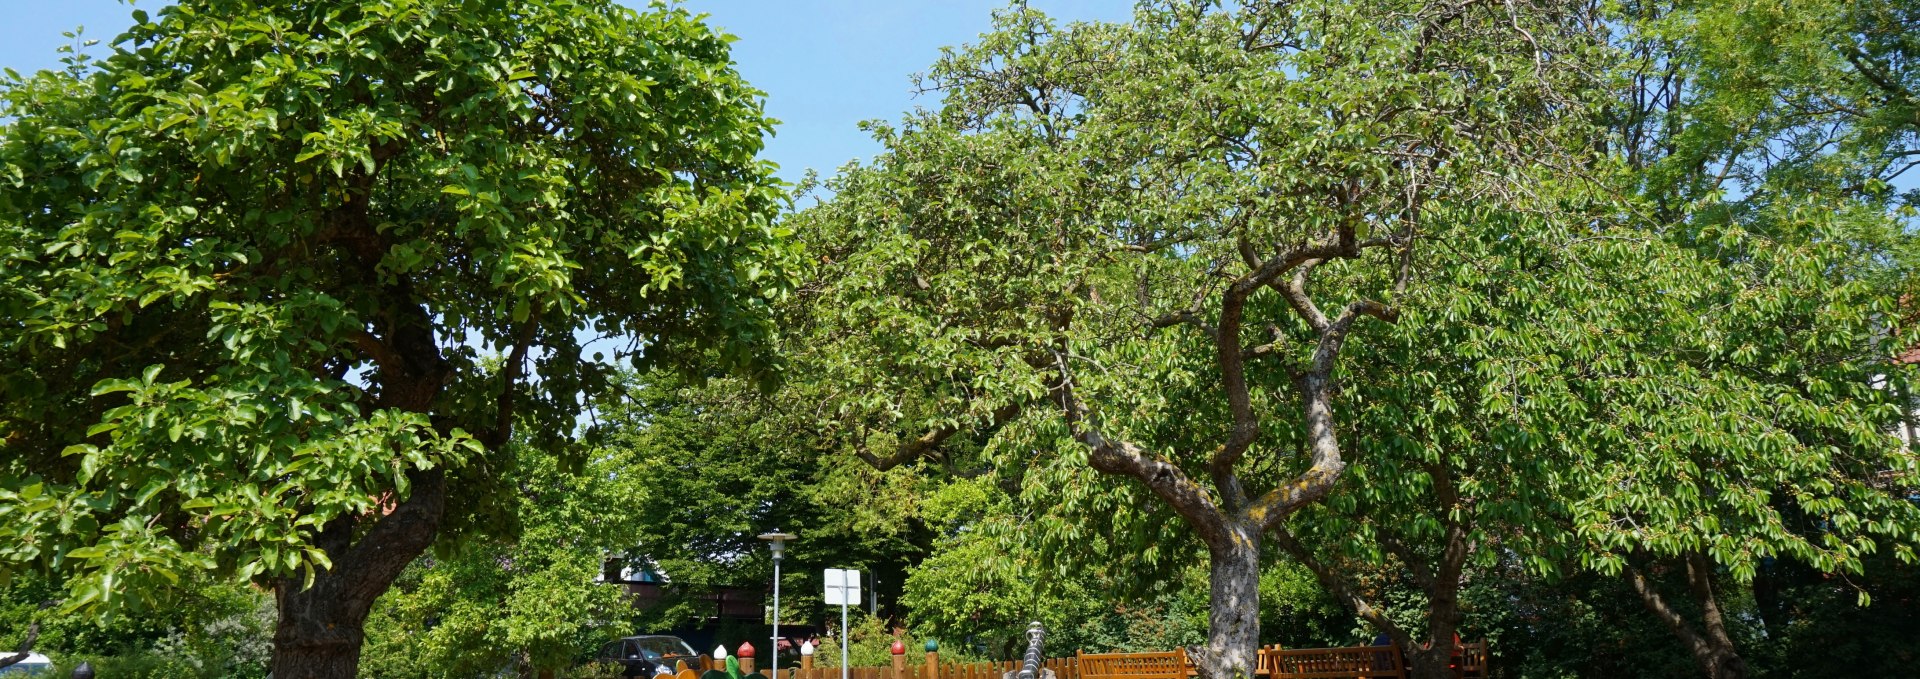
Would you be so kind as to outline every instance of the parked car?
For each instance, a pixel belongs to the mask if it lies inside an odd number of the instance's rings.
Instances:
[[[689,668],[699,668],[700,656],[682,638],[666,635],[644,635],[624,638],[608,644],[602,648],[597,658],[600,662],[620,665],[625,668],[623,677],[650,677],[656,674],[673,672],[676,663],[684,660]]]
[[[21,676],[30,676],[51,675],[53,668],[52,662],[47,656],[36,653],[29,653],[25,659],[19,662],[0,669],[0,675]],[[11,657],[12,653],[0,652],[0,658]]]

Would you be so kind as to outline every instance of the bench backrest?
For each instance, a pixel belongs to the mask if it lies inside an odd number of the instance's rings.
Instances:
[[[1482,640],[1464,643],[1460,665],[1462,676],[1472,679],[1482,679],[1487,676],[1488,666],[1488,651],[1487,642]]]
[[[1404,678],[1408,675],[1397,646],[1372,646],[1365,647],[1294,649],[1264,648],[1260,650],[1260,664],[1270,679],[1299,679]]]
[[[1187,679],[1189,666],[1184,649],[1169,652],[1088,654],[1075,653],[1081,679]]]

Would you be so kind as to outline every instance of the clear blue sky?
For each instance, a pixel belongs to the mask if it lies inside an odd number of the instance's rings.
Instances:
[[[932,103],[912,96],[910,76],[929,67],[941,46],[970,42],[990,25],[990,11],[1006,5],[1005,0],[687,0],[685,7],[712,15],[708,22],[740,38],[734,45],[736,61],[747,80],[768,93],[768,112],[782,122],[765,155],[782,166],[781,176],[794,181],[809,167],[827,174],[850,159],[870,157],[878,148],[855,125],[865,119],[895,119],[915,106]],[[56,48],[70,41],[60,33],[85,25],[85,36],[102,40],[92,53],[106,54],[106,44],[129,24],[131,8],[119,0],[0,0],[0,65],[22,72],[58,66]],[[1120,20],[1129,16],[1133,0],[1031,0],[1030,5],[1063,20]],[[134,6],[152,13],[167,2],[140,0]]]

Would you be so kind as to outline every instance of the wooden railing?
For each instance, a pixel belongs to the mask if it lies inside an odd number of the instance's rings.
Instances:
[[[1271,679],[1354,679],[1390,677],[1403,679],[1407,676],[1401,653],[1393,645],[1364,647],[1297,649],[1261,649],[1260,666]]]
[[[1396,646],[1378,646],[1294,649],[1271,646],[1259,648],[1256,674],[1267,679],[1346,679],[1405,678],[1409,675],[1404,656]],[[1054,679],[1188,679],[1198,674],[1184,650],[1162,652],[1087,654],[1041,660],[1036,679],[1051,671]],[[936,652],[927,652],[924,662],[907,663],[904,655],[895,655],[892,666],[847,668],[847,679],[1006,679],[1023,669],[1020,661],[957,663],[940,661]],[[1486,641],[1463,644],[1455,675],[1472,679],[1487,677],[1488,653]],[[813,666],[808,656],[799,668],[783,666],[777,679],[841,679],[841,668]],[[682,669],[672,679],[698,679],[710,659],[699,669]],[[757,674],[768,677],[764,668]]]

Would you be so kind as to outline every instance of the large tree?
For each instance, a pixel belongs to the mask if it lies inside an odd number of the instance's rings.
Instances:
[[[38,562],[69,574],[72,606],[129,606],[186,571],[205,568],[272,587],[280,608],[275,677],[352,677],[369,606],[442,533],[488,528],[511,518],[498,481],[514,460],[506,445],[517,425],[537,450],[562,451],[586,390],[603,384],[614,367],[582,344],[594,336],[619,338],[614,356],[660,366],[709,351],[730,368],[755,369],[769,302],[784,291],[785,243],[772,218],[783,197],[769,165],[754,158],[771,123],[729,62],[727,41],[681,9],[627,10],[604,0],[253,2],[189,0],[136,20],[102,61],[5,81],[0,147],[0,469],[0,573]]]
[[[1613,7],[1620,90],[1605,110],[1617,179],[1604,234],[1577,234],[1517,260],[1476,255],[1476,267],[1449,270],[1457,292],[1435,282],[1405,307],[1414,337],[1365,337],[1354,347],[1370,377],[1355,382],[1361,426],[1388,439],[1351,473],[1366,484],[1299,528],[1306,539],[1290,543],[1361,610],[1390,628],[1393,622],[1346,577],[1373,563],[1401,573],[1427,600],[1429,630],[1450,629],[1469,553],[1516,555],[1543,576],[1580,566],[1619,575],[1709,676],[1741,676],[1745,663],[1735,641],[1729,595],[1771,571],[1800,570],[1842,577],[1857,574],[1876,549],[1910,561],[1919,517],[1912,506],[1914,458],[1896,445],[1912,374],[1890,360],[1916,340],[1897,301],[1912,291],[1914,243],[1902,226],[1912,207],[1890,186],[1915,165],[1912,27],[1917,10],[1908,3],[1654,3]],[[1422,314],[1425,301],[1439,302],[1445,316]]]
[[[1502,229],[1508,220],[1551,219],[1555,203],[1538,189],[1545,175],[1577,176],[1586,148],[1584,118],[1586,27],[1562,7],[1527,4],[1256,2],[1222,8],[1203,2],[1144,3],[1132,23],[1057,25],[1020,6],[1000,14],[994,31],[936,63],[927,82],[945,96],[941,107],[875,130],[887,153],[828,182],[835,196],[796,219],[821,264],[803,290],[811,313],[795,323],[806,373],[816,384],[818,418],[842,445],[882,468],[925,455],[958,434],[992,433],[1009,446],[1063,458],[1142,486],[1206,546],[1211,570],[1210,637],[1198,663],[1209,677],[1250,676],[1259,632],[1257,585],[1262,539],[1288,515],[1332,492],[1346,467],[1336,385],[1344,343],[1368,323],[1392,322],[1420,258],[1439,255],[1461,230]]]
[[[1913,36],[1920,9],[1911,2],[1797,1],[1758,6],[1734,2],[1646,2],[1621,5],[1626,86],[1608,115],[1614,149],[1634,176],[1635,210],[1659,235],[1719,265],[1731,280],[1700,288],[1684,315],[1669,312],[1675,333],[1662,364],[1611,372],[1608,388],[1636,400],[1594,411],[1621,438],[1655,445],[1619,446],[1576,514],[1580,534],[1594,541],[1590,565],[1620,570],[1651,612],[1680,637],[1708,676],[1742,676],[1745,665],[1729,634],[1720,591],[1749,584],[1789,559],[1822,573],[1858,574],[1867,555],[1885,548],[1904,563],[1914,560],[1916,460],[1891,436],[1911,410],[1913,372],[1892,359],[1917,341],[1903,304],[1914,292],[1913,194],[1895,190],[1920,162],[1920,60]],[[1680,575],[1681,587],[1662,590],[1658,570]],[[1636,413],[1654,404],[1667,412],[1657,421]],[[1648,388],[1662,379],[1679,380],[1669,388]]]

